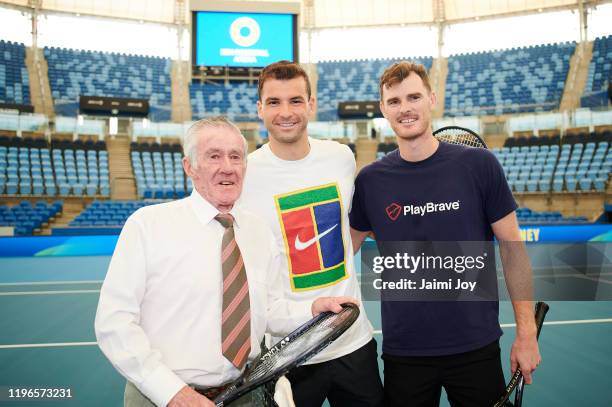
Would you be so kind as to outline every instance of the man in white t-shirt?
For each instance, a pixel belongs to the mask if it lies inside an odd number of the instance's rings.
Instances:
[[[316,140],[308,137],[307,124],[315,103],[308,76],[299,65],[285,60],[266,66],[260,75],[258,113],[269,133],[269,142],[248,156],[249,165],[241,198],[241,204],[264,218],[271,227],[282,255],[282,287],[278,287],[288,299],[309,302],[320,296],[349,296],[360,299],[359,284],[355,273],[348,217],[356,165],[353,154],[347,146],[331,141]],[[372,337],[372,327],[362,306],[359,320],[341,337],[305,365],[288,374],[297,407],[320,407],[326,398],[333,407],[381,406],[383,398],[382,385],[378,371],[376,342]]]

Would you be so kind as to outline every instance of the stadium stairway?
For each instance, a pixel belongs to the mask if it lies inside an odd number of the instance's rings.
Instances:
[[[113,138],[107,138],[107,147],[109,158],[109,173],[111,189],[111,200],[133,200],[137,199],[137,195],[135,181],[132,168],[130,156],[130,140],[125,136],[117,136]]]
[[[593,53],[593,41],[585,41],[577,45],[574,53],[570,59],[570,65],[566,81],[560,103],[560,111],[565,111],[575,109],[580,107],[580,100],[586,85],[589,69],[589,65],[591,61]]]
[[[446,81],[448,74],[448,58],[441,57],[433,59],[432,67],[429,72],[430,73],[432,89],[436,94],[437,98],[436,97],[437,103],[432,114],[433,118],[439,118],[443,117],[445,101]]]
[[[357,172],[365,166],[375,161],[376,160],[376,156],[378,141],[364,138],[358,138],[356,141]]]
[[[192,114],[189,90],[189,71],[190,67],[188,61],[180,62],[172,59],[171,74],[171,97],[172,105],[171,116],[173,122],[184,122],[192,120]]]
[[[35,235],[52,235],[52,228],[67,227],[70,222],[84,209],[85,205],[84,203],[78,200],[64,200],[63,205],[62,213],[57,216],[51,220],[48,224],[42,227],[40,233],[35,233]]]
[[[35,112],[44,114],[50,118],[55,116],[54,108],[49,81],[47,62],[41,49],[35,50],[30,47],[26,47],[26,58],[25,62],[28,72],[30,80],[29,81],[31,100]],[[34,62],[35,52],[38,58],[38,64]]]

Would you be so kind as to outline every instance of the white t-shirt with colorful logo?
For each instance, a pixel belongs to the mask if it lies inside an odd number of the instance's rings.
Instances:
[[[355,271],[348,215],[352,198],[355,167],[355,158],[348,147],[336,142],[309,138],[311,150],[304,159],[293,161],[283,160],[274,155],[267,144],[249,155],[246,176],[240,202],[243,207],[265,218],[274,233],[281,253],[282,269],[286,271],[282,289],[290,300],[313,302],[316,298],[326,296],[351,296],[361,300],[359,284]],[[372,327],[365,314],[365,310],[361,307],[360,317],[348,331],[307,363],[318,363],[338,358],[350,353],[368,343],[372,337]]]

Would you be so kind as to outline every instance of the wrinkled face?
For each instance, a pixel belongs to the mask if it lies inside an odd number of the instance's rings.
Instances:
[[[434,93],[427,90],[420,77],[416,73],[412,72],[401,82],[388,87],[384,86],[382,98],[380,105],[381,110],[384,116],[389,122],[396,135],[402,139],[414,139],[422,135],[431,132],[431,113],[436,101]]]
[[[187,156],[183,160],[183,165],[188,176],[192,178],[195,189],[210,203],[221,212],[228,212],[239,197],[242,190],[242,184],[246,168],[244,145],[241,135],[231,128],[222,126],[205,128],[201,131],[198,139],[196,159],[197,166],[192,166]]]
[[[261,100],[257,102],[258,115],[268,130],[271,141],[282,143],[294,143],[307,135],[306,131],[309,117],[314,108],[314,97],[308,97],[306,82],[302,76],[287,80],[266,79],[261,92]]]

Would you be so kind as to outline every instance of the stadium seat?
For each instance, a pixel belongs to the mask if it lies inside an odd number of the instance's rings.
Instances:
[[[150,104],[150,118],[159,121],[170,121],[170,107],[171,103],[170,90],[170,59],[143,56],[80,50],[62,48],[44,47],[44,53],[49,69],[49,80],[55,105],[55,110],[58,115],[74,117],[78,112],[78,97],[85,94],[100,96],[147,99]]]
[[[378,100],[379,96],[378,84],[379,78],[385,68],[398,60],[394,59],[370,59],[368,60],[346,61],[324,61],[317,63],[318,78],[317,87],[317,118],[321,121],[333,121],[338,120],[338,102],[356,100]],[[233,102],[226,91],[213,88],[200,90],[200,93],[196,93],[196,88],[191,87],[192,111],[197,112],[204,112],[204,108],[221,111],[225,108],[224,104]],[[250,100],[240,105],[247,117],[256,117],[256,111],[247,104],[257,100],[257,90],[255,85],[250,96],[247,85],[243,88],[238,90]],[[429,71],[433,62],[432,57],[411,57],[412,61],[423,64]]]
[[[591,190],[592,182],[591,178],[587,177],[583,177],[578,180],[578,184],[580,188],[581,191],[589,191]]]
[[[609,61],[612,56],[612,36],[608,35],[605,37],[598,37],[593,42],[593,51],[591,61],[589,65],[588,75],[583,94],[580,101],[581,107],[608,107],[607,82],[612,74],[611,66]]]
[[[551,188],[551,179],[549,176],[548,178],[544,178],[539,180],[538,184],[538,188],[540,192],[550,192]]]
[[[0,102],[27,105],[31,105],[30,94],[29,77],[25,62],[26,48],[24,44],[1,40],[0,41]]]
[[[529,179],[531,180],[526,181],[526,185],[528,193],[529,192],[537,192],[538,185],[538,181],[533,179]]]

